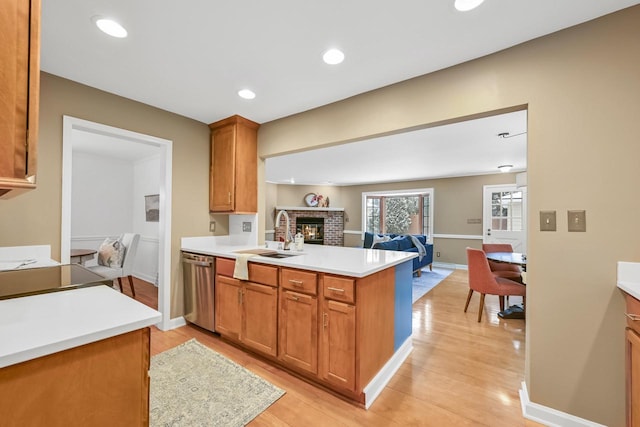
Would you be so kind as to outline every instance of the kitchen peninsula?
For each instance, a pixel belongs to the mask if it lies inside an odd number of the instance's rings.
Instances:
[[[305,244],[303,251],[264,251],[265,247],[232,245],[223,237],[182,238],[182,251],[215,256],[215,330],[224,338],[269,360],[276,365],[368,408],[411,351],[411,305],[412,259],[419,254],[402,252]],[[248,275],[244,278],[233,277],[237,258],[247,262]]]
[[[150,332],[148,327],[160,321],[161,314],[107,286],[101,284],[28,296],[0,300],[0,412],[3,426],[44,425],[148,425]],[[47,268],[2,272],[13,275],[36,273],[41,276],[48,272]],[[59,267],[58,279],[66,280],[65,269],[83,267],[63,265]]]

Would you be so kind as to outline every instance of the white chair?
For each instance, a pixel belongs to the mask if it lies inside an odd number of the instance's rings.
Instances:
[[[93,271],[108,279],[115,279],[117,278],[121,292],[123,291],[122,282],[122,278],[126,276],[128,278],[133,297],[135,298],[135,293],[134,284],[132,278],[132,271],[140,235],[139,234],[125,233],[122,238],[122,243],[125,248],[124,258],[121,268],[113,268],[101,265],[88,267]]]

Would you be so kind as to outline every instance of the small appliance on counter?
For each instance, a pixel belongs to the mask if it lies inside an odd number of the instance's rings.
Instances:
[[[91,286],[106,285],[111,287],[112,281],[103,277],[80,265],[76,264],[60,265],[47,267],[35,268],[25,268],[10,270],[0,271],[0,300],[74,289]]]

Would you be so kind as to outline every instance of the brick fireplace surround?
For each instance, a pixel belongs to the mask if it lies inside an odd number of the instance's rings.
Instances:
[[[314,208],[276,207],[273,216],[277,215],[277,212],[283,209],[286,210],[290,218],[290,230],[292,237],[296,232],[297,217],[303,217],[324,218],[324,245],[335,246],[344,246],[344,209],[336,208]],[[284,237],[284,229],[286,225],[286,220],[281,218],[280,224],[275,224],[275,234],[274,241]]]

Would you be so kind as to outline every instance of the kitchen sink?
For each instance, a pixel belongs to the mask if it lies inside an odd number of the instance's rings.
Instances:
[[[300,255],[302,254],[296,254],[292,253],[288,254],[277,252],[276,253],[272,253],[260,254],[260,256],[272,258],[286,258]]]

